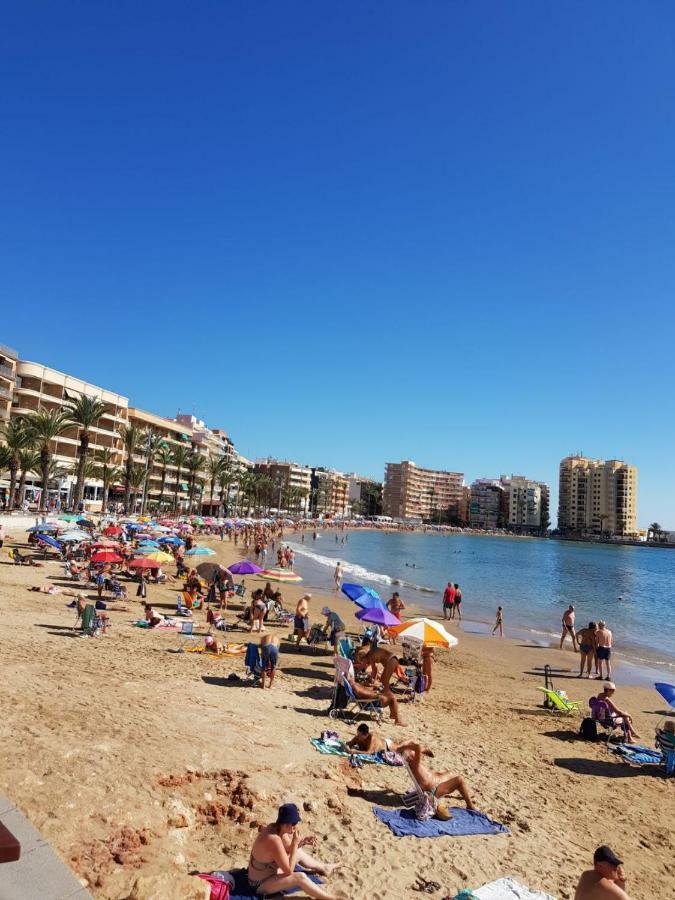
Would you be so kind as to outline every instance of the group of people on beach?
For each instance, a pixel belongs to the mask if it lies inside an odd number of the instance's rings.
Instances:
[[[580,653],[580,664],[579,677],[591,677],[591,670],[594,666],[594,676],[598,679],[611,680],[612,670],[611,659],[613,647],[613,635],[604,620],[590,621],[587,627],[575,630],[575,607],[571,602],[562,617],[562,631],[559,649],[563,649],[566,639],[570,637],[574,651]]]

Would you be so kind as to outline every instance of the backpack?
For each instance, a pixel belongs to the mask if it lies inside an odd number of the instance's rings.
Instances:
[[[593,719],[589,717],[585,717],[582,722],[579,731],[579,735],[583,740],[592,741],[597,741],[598,735],[597,722]]]
[[[329,710],[338,710],[345,709],[348,703],[348,697],[345,689],[342,684],[338,684],[333,697]]]
[[[428,678],[422,672],[418,672],[418,673],[415,679],[414,689],[415,693],[422,694],[426,691]]]

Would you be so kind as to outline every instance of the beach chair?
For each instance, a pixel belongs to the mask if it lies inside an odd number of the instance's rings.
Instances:
[[[95,607],[93,604],[86,604],[81,618],[80,631],[82,635],[95,636],[100,628],[101,622],[100,618],[97,617]]]
[[[675,734],[658,729],[656,733],[656,747],[661,750],[662,756],[662,761],[665,768],[665,774],[669,777],[675,775]]]
[[[311,628],[307,641],[308,645],[314,650],[317,650],[320,644],[328,645],[328,636],[321,625],[315,623]]]
[[[351,638],[345,637],[339,639],[337,642],[337,655],[342,658],[349,660],[353,660],[355,649],[355,645]]]
[[[234,588],[234,594],[243,599],[246,593],[246,588],[244,582],[240,583],[241,584],[236,584]]]
[[[185,645],[189,643],[193,643],[197,641],[197,637],[194,633],[194,621],[185,621],[181,623],[181,628],[178,637],[178,647],[176,652],[185,652]]]
[[[355,720],[355,716],[366,712],[379,723],[383,720],[383,710],[381,705],[378,701],[370,700],[363,700],[356,697],[348,679],[354,677],[354,670],[351,661],[337,655],[334,659],[336,670],[333,699],[329,712],[330,718],[344,718],[352,724]]]
[[[580,711],[581,701],[573,701],[569,700],[563,691],[548,689],[544,687],[538,687],[538,690],[542,691],[551,706],[547,707],[550,711],[557,712],[563,712],[569,715]]]

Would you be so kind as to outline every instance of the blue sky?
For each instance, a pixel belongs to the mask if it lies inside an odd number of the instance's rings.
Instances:
[[[188,410],[229,431],[244,454],[283,456],[381,477],[384,461],[402,458],[465,472],[468,479],[514,471],[556,482],[558,461],[570,451],[625,459],[640,466],[640,521],[675,526],[673,367],[675,60],[672,44],[675,10],[666,2],[570,5],[536,3],[276,3],[5,4],[0,39],[3,138],[0,142],[0,338],[22,354],[128,395],[134,404],[164,414]]]

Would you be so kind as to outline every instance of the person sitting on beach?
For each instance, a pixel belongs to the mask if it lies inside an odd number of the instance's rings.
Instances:
[[[262,637],[260,644],[261,652],[262,670],[260,687],[264,690],[266,675],[269,679],[269,689],[273,684],[276,669],[278,665],[279,655],[279,638],[275,635],[266,635]]]
[[[310,630],[309,611],[309,602],[311,598],[311,594],[306,594],[297,602],[294,620],[294,636],[297,636],[297,645],[299,646],[303,636],[308,644]]]
[[[582,872],[573,900],[630,900],[625,890],[626,878],[623,868],[623,863],[608,846],[604,845],[596,849],[593,859],[593,868]]]
[[[660,728],[656,728],[655,745],[665,753],[667,751],[675,751],[675,721],[671,720],[666,720]]]
[[[265,600],[273,599],[275,592],[270,582],[268,581],[265,586],[263,590],[263,595]]]
[[[592,717],[604,724],[620,726],[623,730],[625,743],[634,743],[636,738],[640,737],[633,727],[631,716],[617,707],[612,699],[616,691],[615,683],[608,682],[603,685],[602,692],[588,702],[592,710]],[[606,715],[602,716],[603,709]]]
[[[581,655],[579,677],[583,677],[585,667],[587,670],[586,678],[590,678],[592,664],[595,658],[595,636],[597,627],[595,622],[589,622],[588,627],[579,630],[576,634],[580,655]]]
[[[383,647],[379,647],[374,645],[371,639],[366,637],[363,641],[362,645],[357,652],[355,663],[355,669],[360,670],[364,670],[370,666],[373,677],[375,680],[377,671],[377,665],[380,664],[384,667],[380,678],[383,690],[388,690],[391,677],[398,668],[400,664],[398,657],[392,652]]]
[[[253,844],[248,866],[249,887],[256,895],[274,895],[287,890],[298,890],[307,896],[319,900],[337,900],[337,895],[330,893],[310,880],[305,872],[295,872],[296,865],[325,877],[330,876],[337,865],[323,863],[301,848],[314,845],[314,837],[301,838],[297,826],[302,821],[296,804],[288,803],[279,807],[276,821],[260,830]]]
[[[574,628],[575,616],[575,607],[571,602],[562,617],[562,631],[560,643],[560,649],[562,649],[565,640],[567,636],[570,636],[572,640],[574,651],[577,652],[577,646],[576,633]]]
[[[161,624],[163,620],[163,616],[157,613],[154,609],[150,604],[145,604],[145,618],[148,623],[150,628],[154,628]]]
[[[346,678],[354,694],[357,699],[371,701],[377,703],[382,707],[388,707],[390,712],[390,717],[394,720],[394,724],[399,726],[406,727],[400,718],[399,705],[397,700],[389,688],[383,689],[380,694],[372,688],[358,683],[349,673]]]
[[[469,810],[474,810],[475,808],[466,784],[462,776],[439,772],[432,772],[422,764],[421,759],[422,755],[433,756],[432,752],[416,741],[405,741],[392,748],[406,760],[417,783],[422,790],[430,793],[437,799],[457,791],[461,796]]]

